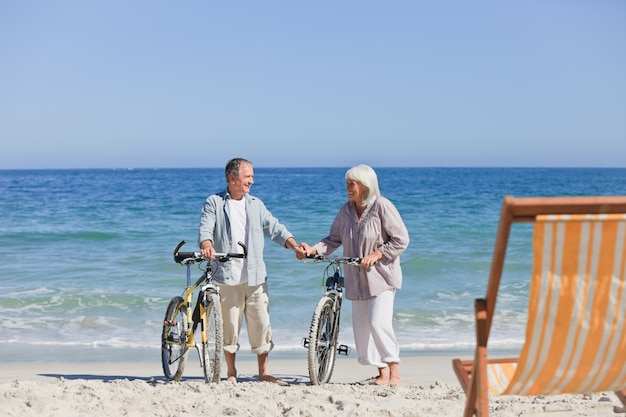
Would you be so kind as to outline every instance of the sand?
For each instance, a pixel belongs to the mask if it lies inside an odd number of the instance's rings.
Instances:
[[[190,360],[187,366],[185,376],[181,382],[165,382],[158,362],[112,363],[13,363],[0,365],[0,410],[3,416],[113,416],[118,417],[169,416],[325,416],[462,416],[464,395],[451,368],[451,356],[414,356],[403,358],[401,363],[402,387],[363,386],[360,382],[376,374],[375,368],[359,365],[354,357],[339,357],[330,384],[310,386],[305,359],[275,358],[269,355],[272,374],[290,383],[286,386],[257,381],[255,360],[238,360],[239,382],[204,383],[198,363]],[[491,399],[492,416],[619,416],[626,411],[613,393],[598,393],[589,395],[564,395],[544,397],[499,397]]]

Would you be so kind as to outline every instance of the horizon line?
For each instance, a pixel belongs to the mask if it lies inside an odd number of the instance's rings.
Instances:
[[[405,169],[409,168],[416,169],[626,169],[626,166],[465,166],[461,165],[455,166],[433,165],[409,166],[404,165],[400,166],[393,166],[383,165],[379,166],[373,165],[369,165],[376,169]],[[110,170],[114,171],[121,170],[125,171],[140,170],[165,170],[220,169],[224,169],[224,166],[207,166],[205,167],[88,167],[68,167],[46,168],[0,168],[0,171],[34,171],[89,170]],[[254,169],[346,169],[351,167],[349,165],[343,166],[267,166],[254,164]]]

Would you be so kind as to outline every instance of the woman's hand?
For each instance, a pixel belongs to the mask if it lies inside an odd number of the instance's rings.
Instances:
[[[375,251],[368,255],[367,255],[361,259],[360,265],[363,267],[367,268],[371,268],[373,265],[384,257],[381,251],[377,249]]]

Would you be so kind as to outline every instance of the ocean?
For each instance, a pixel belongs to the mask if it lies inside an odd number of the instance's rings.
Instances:
[[[160,336],[164,313],[170,299],[181,294],[185,283],[185,268],[173,262],[172,251],[181,240],[188,241],[183,250],[196,250],[199,213],[206,197],[225,188],[223,168],[200,169],[92,169],[70,170],[0,170],[0,353],[4,362],[39,361],[160,361]],[[467,353],[474,347],[473,300],[484,295],[501,204],[503,196],[626,195],[626,169],[462,168],[376,168],[382,193],[397,206],[409,230],[411,243],[401,258],[404,277],[403,287],[396,295],[394,323],[403,355]],[[299,240],[312,244],[326,235],[333,218],[346,199],[344,175],[347,168],[255,168],[255,184],[250,193],[262,199],[270,210]],[[265,254],[271,303],[271,315],[276,354],[306,357],[301,339],[307,335],[313,309],[322,292],[323,265],[297,260],[294,254],[266,239]],[[513,228],[489,349],[505,352],[519,350],[523,341],[530,260],[530,225],[520,224]],[[353,347],[349,300],[344,302],[340,342]],[[241,338],[241,356],[250,355],[245,328]]]

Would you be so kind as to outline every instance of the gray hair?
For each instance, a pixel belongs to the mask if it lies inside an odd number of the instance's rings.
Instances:
[[[243,158],[232,158],[227,164],[225,168],[225,172],[226,182],[228,183],[229,179],[229,175],[233,175],[239,178],[240,172],[240,167],[243,165],[248,165],[252,166],[251,162]]]
[[[346,172],[345,177],[346,181],[351,180],[357,181],[367,188],[367,189],[363,197],[363,205],[368,206],[375,197],[379,197],[381,195],[378,184],[377,174],[370,166],[361,164],[351,168]]]

